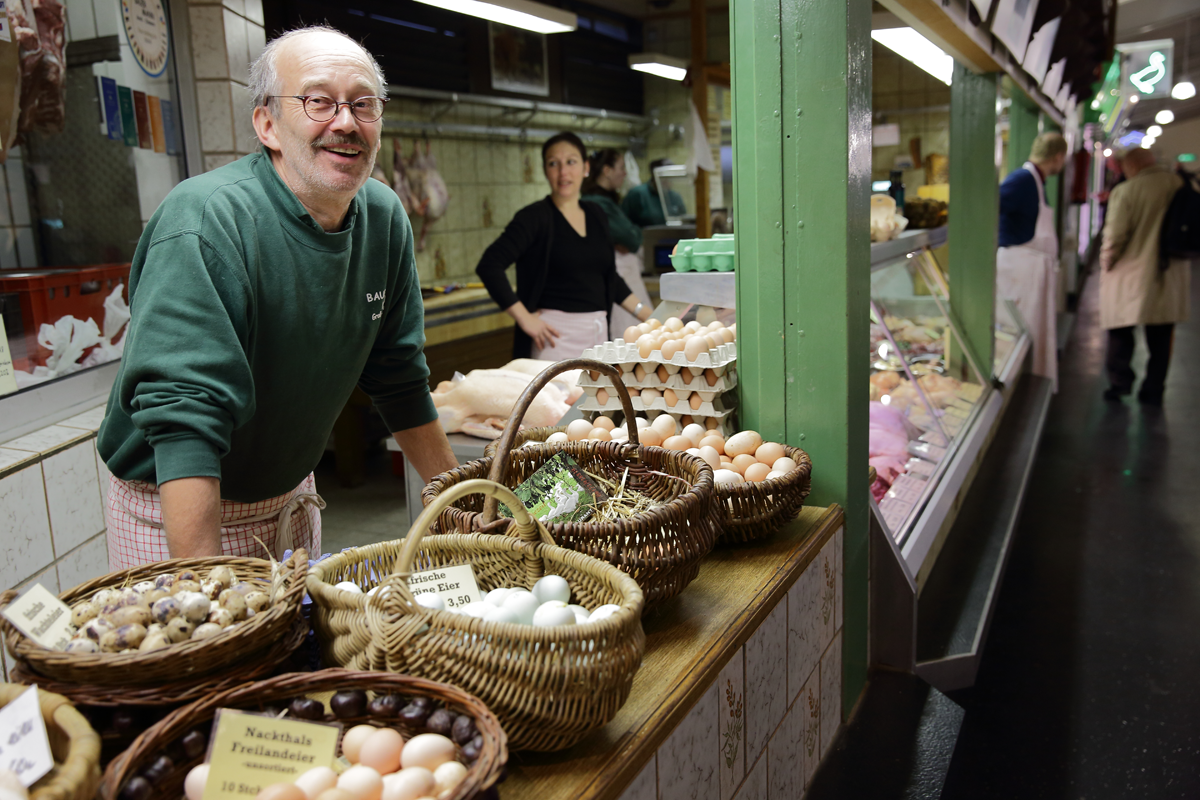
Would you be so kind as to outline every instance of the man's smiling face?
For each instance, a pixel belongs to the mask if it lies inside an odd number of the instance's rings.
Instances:
[[[278,154],[273,160],[282,179],[308,205],[306,198],[318,201],[344,200],[346,204],[370,177],[381,142],[382,120],[368,123],[356,119],[347,106],[339,106],[333,120],[318,123],[307,116],[302,101],[291,96],[321,95],[342,102],[379,94],[375,71],[359,47],[344,37],[334,34],[313,32],[288,41],[278,54],[276,62],[277,84],[274,91],[279,95],[268,107],[256,110],[260,138],[266,146]]]

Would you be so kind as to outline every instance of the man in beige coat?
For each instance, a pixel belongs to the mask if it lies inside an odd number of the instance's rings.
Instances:
[[[1164,216],[1176,192],[1182,187],[1182,179],[1156,164],[1152,151],[1138,148],[1128,151],[1120,161],[1127,180],[1114,188],[1110,195],[1100,254],[1100,304],[1101,324],[1108,332],[1106,363],[1110,386],[1104,393],[1105,400],[1116,402],[1132,392],[1135,374],[1130,366],[1134,349],[1134,327],[1142,324],[1150,356],[1145,376],[1138,393],[1139,402],[1160,406],[1171,352],[1174,323],[1186,321],[1189,314],[1190,262],[1172,259],[1166,271],[1159,268],[1159,238]]]

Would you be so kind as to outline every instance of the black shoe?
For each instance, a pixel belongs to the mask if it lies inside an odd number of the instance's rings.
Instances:
[[[1131,394],[1132,389],[1122,389],[1111,385],[1103,394],[1104,401],[1113,402],[1121,402],[1122,398]]]
[[[1163,392],[1139,391],[1137,395],[1138,402],[1144,405],[1153,406],[1162,406],[1163,402]]]

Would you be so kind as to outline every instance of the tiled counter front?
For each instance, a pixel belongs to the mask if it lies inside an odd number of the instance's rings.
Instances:
[[[842,616],[841,554],[843,533],[840,528],[746,643],[735,652],[717,678],[623,794],[621,800],[731,800],[793,800],[802,797],[842,720],[841,640]]]
[[[3,533],[3,556],[0,560],[0,589],[21,588],[39,582],[56,594],[108,572],[104,500],[109,474],[96,454],[95,437],[104,413],[103,406],[0,445],[0,529]],[[0,653],[0,662],[7,677],[6,655]]]

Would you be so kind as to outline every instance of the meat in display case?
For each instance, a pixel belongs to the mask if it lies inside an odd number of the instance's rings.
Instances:
[[[928,249],[922,250],[873,266],[871,314],[869,457],[876,474],[871,490],[887,529],[899,545],[903,545],[976,416],[990,390],[990,370],[986,375],[968,352],[947,308],[945,278]]]

